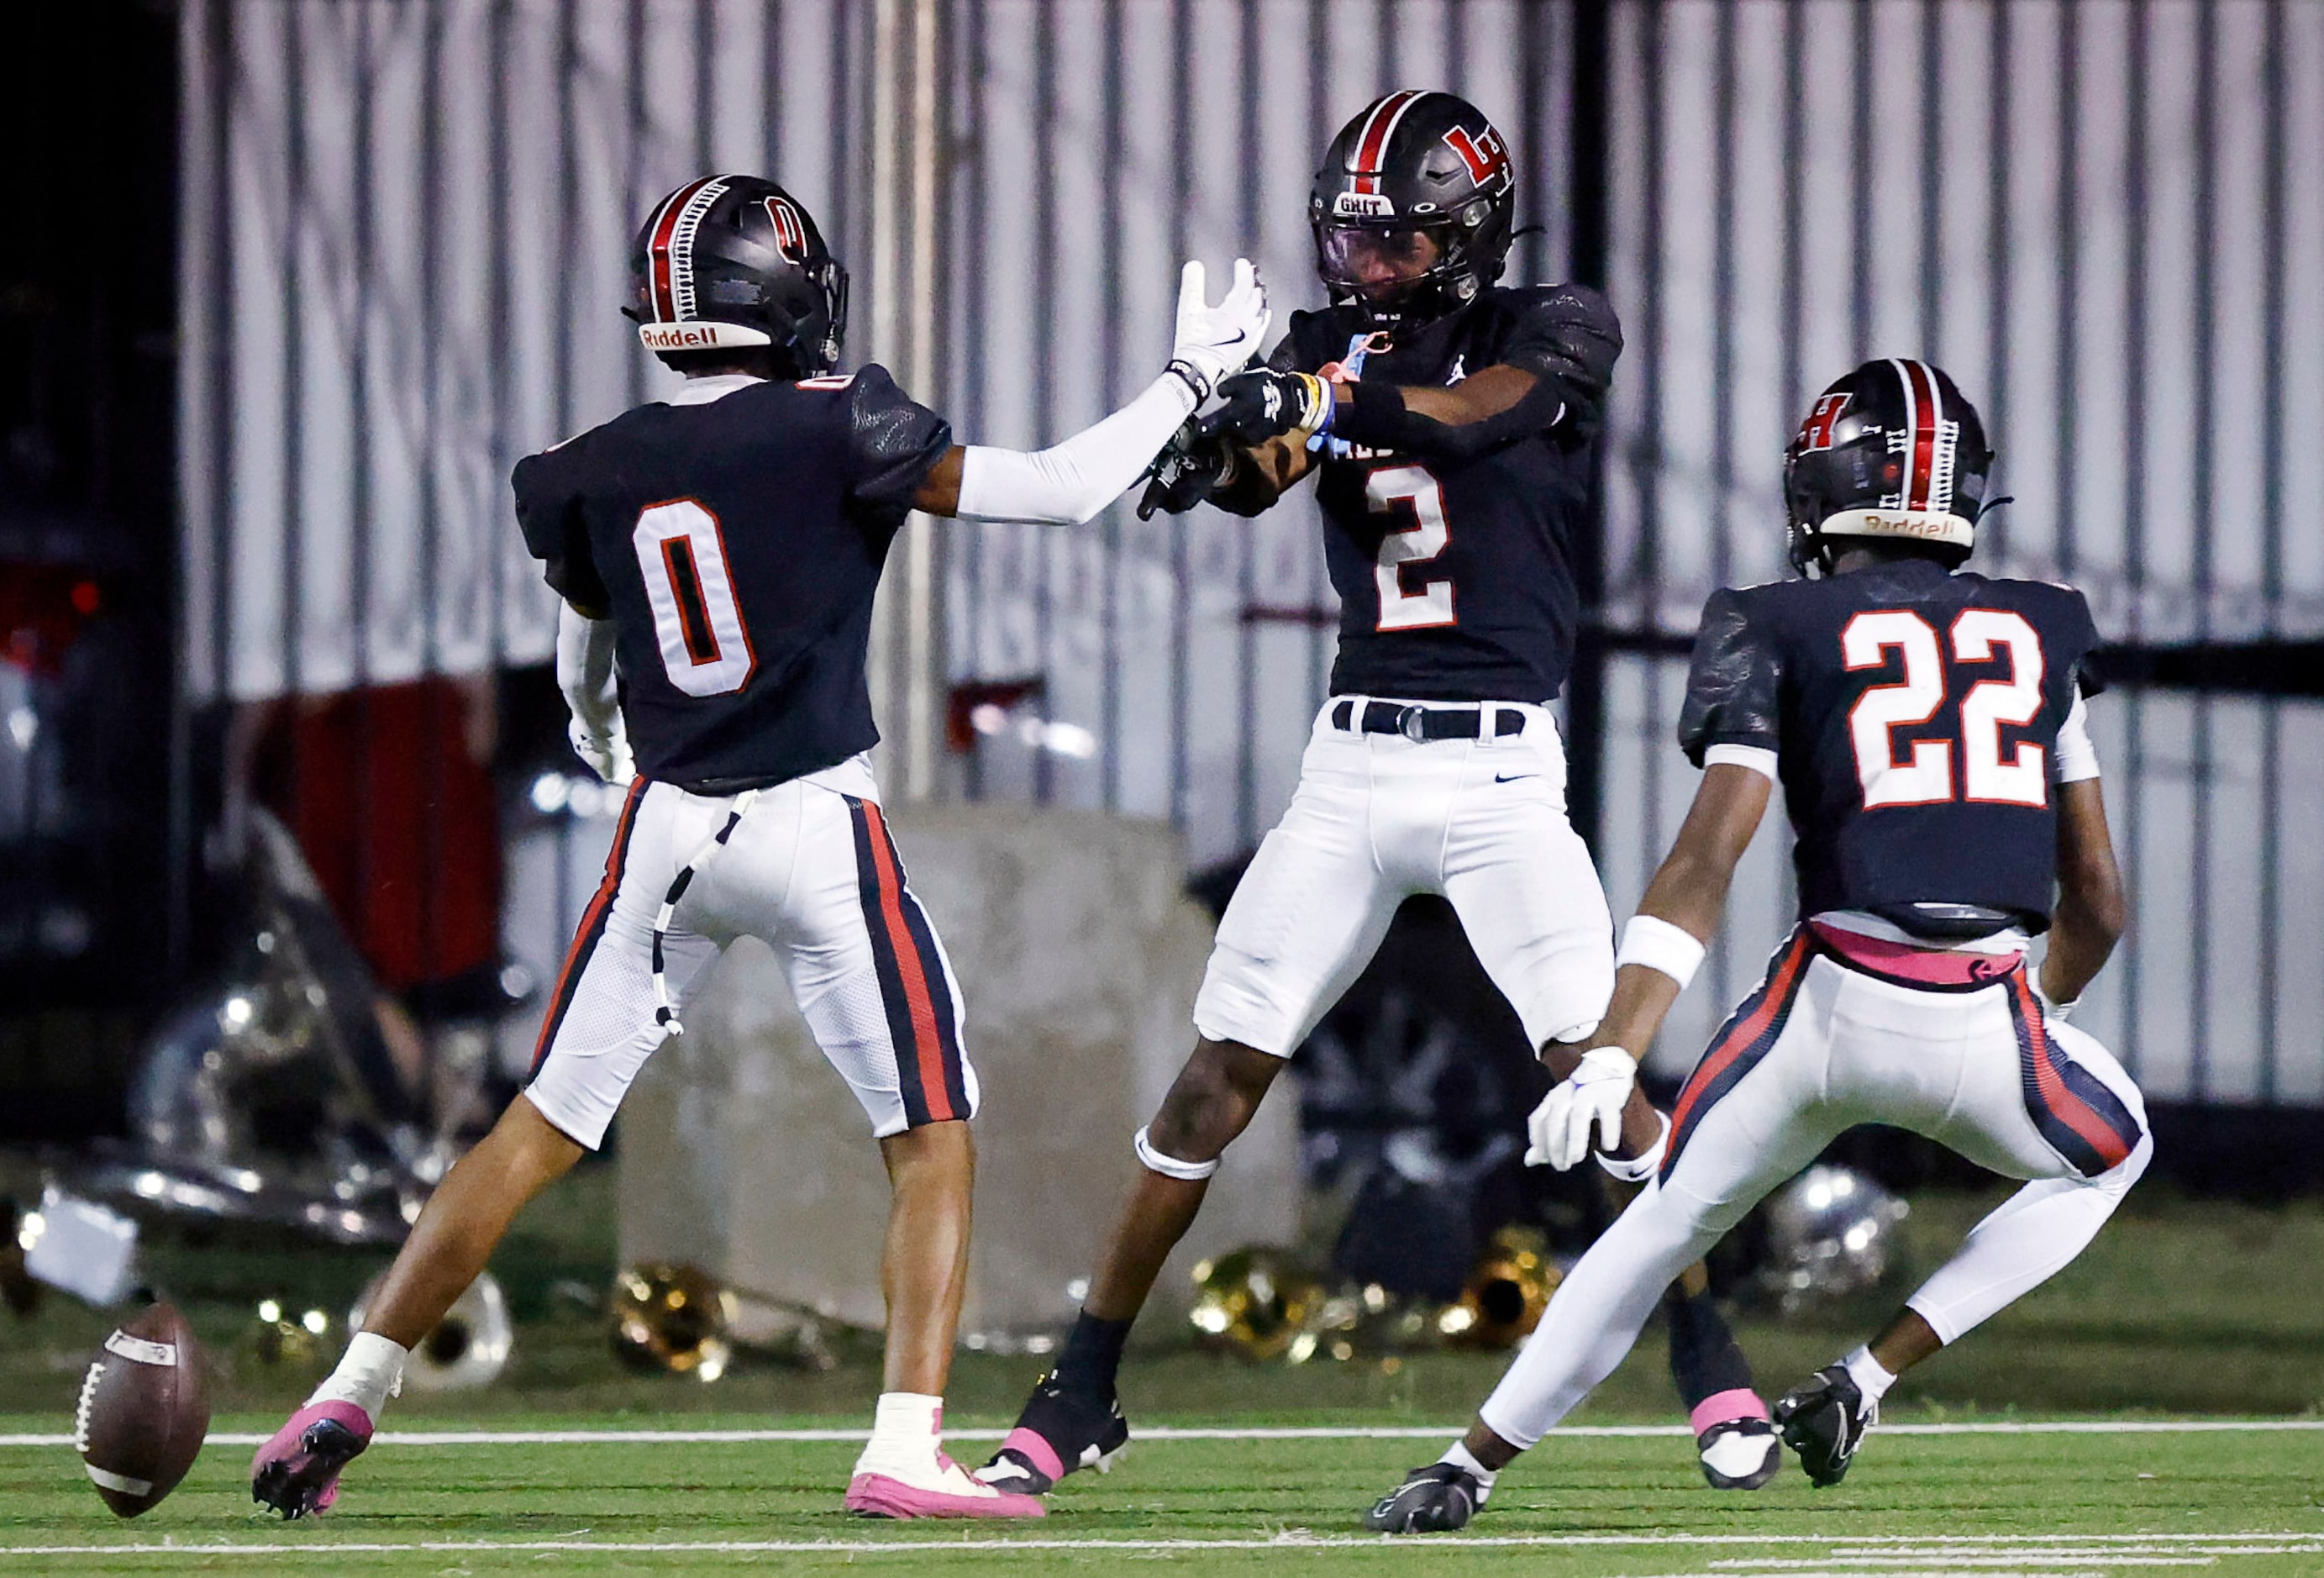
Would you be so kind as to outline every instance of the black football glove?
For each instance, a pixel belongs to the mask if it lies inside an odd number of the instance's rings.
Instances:
[[[1219,405],[1195,424],[1203,437],[1223,439],[1238,447],[1250,448],[1286,435],[1304,439],[1326,425],[1333,411],[1333,396],[1329,386],[1314,374],[1260,368],[1237,374],[1222,380],[1213,392]]]
[[[1208,499],[1230,469],[1231,458],[1225,440],[1199,434],[1196,422],[1190,419],[1175,433],[1150,469],[1147,486],[1136,509],[1139,520],[1149,520],[1157,511],[1174,515],[1186,513]]]

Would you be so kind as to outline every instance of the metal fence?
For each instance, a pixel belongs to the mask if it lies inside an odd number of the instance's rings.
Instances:
[[[1692,787],[1670,738],[1692,614],[1710,588],[1780,571],[1776,458],[1808,392],[1869,353],[1905,349],[1942,362],[1986,411],[2015,503],[1987,530],[1981,562],[2083,585],[2134,681],[2097,711],[2140,923],[2089,1018],[2159,1095],[2324,1103],[2319,791],[2292,768],[2322,743],[2315,643],[2323,633],[2324,186],[2301,161],[2324,143],[2324,8],[2283,0],[1942,0],[1866,6],[1852,0],[186,0],[182,472],[189,694],[245,698],[544,660],[553,610],[505,515],[512,461],[648,395],[660,379],[617,317],[629,228],[645,201],[703,167],[764,169],[800,193],[859,273],[862,354],[926,369],[919,392],[973,442],[1041,445],[1134,393],[1165,356],[1177,259],[1259,257],[1283,306],[1315,306],[1303,202],[1312,165],[1337,124],[1388,87],[1439,84],[1471,97],[1506,129],[1524,175],[1513,279],[1602,281],[1628,327],[1609,439],[1595,621],[1569,706],[1578,815],[1595,831],[1618,908],[1632,902]],[[943,788],[1171,817],[1198,862],[1249,847],[1286,803],[1330,659],[1333,617],[1314,509],[1303,494],[1252,523],[1209,513],[1143,523],[1120,505],[1082,531],[916,526],[934,582],[941,680],[995,687]],[[1752,854],[1698,1020],[1740,990],[1791,901],[1774,831]],[[931,215],[899,191],[914,167],[899,106],[933,102]]]

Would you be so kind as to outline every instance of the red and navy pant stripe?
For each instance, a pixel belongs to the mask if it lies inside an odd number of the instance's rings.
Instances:
[[[877,803],[846,796],[853,823],[862,905],[898,1067],[899,1090],[909,1128],[970,1117],[958,1029],[958,1015],[932,928],[908,881]]]
[[[2028,1112],[2045,1141],[2084,1177],[2095,1177],[2125,1162],[2144,1136],[2139,1122],[2118,1096],[2101,1081],[2074,1062],[2051,1038],[2027,974],[2022,968],[2008,982],[2006,991],[2018,1047],[2024,1102]]]
[[[1783,946],[1765,982],[1729,1017],[1686,1083],[1673,1109],[1670,1138],[1658,1177],[1667,1181],[1684,1148],[1708,1112],[1766,1057],[1782,1034],[1806,974],[1806,967],[1813,949],[1804,925]]]
[[[558,977],[539,1038],[528,1078],[537,1075],[549,1051],[590,960],[603,937],[627,863],[632,828],[647,781],[642,776],[634,778],[620,814],[602,881],[585,913]]]

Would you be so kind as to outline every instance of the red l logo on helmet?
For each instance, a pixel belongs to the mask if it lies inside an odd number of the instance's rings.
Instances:
[[[1443,140],[1462,160],[1480,189],[1508,184],[1510,180],[1510,161],[1499,133],[1489,126],[1473,135],[1465,128],[1455,125],[1443,134]]]

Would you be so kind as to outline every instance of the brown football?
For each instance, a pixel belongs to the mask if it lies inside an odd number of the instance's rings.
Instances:
[[[76,1414],[75,1442],[90,1480],[107,1506],[122,1518],[135,1518],[162,1500],[186,1475],[202,1446],[209,1418],[204,1361],[198,1346],[182,1315],[169,1303],[158,1303],[110,1333],[83,1379]]]

